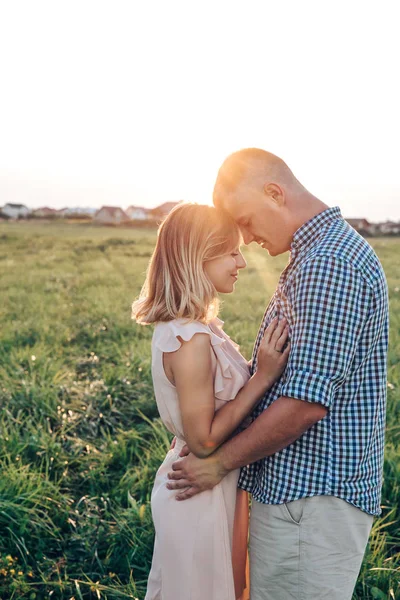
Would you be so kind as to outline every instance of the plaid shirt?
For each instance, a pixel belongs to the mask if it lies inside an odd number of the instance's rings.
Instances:
[[[269,504],[283,504],[306,496],[334,495],[373,515],[380,515],[386,400],[386,368],[388,337],[388,300],[386,279],[381,265],[372,247],[342,218],[339,207],[325,210],[300,227],[294,235],[289,264],[281,275],[277,288],[264,315],[253,352],[252,373],[256,368],[257,350],[265,329],[274,317],[287,317],[291,342],[291,351],[286,369],[279,381],[269,390],[251,416],[252,421],[281,396],[320,403],[328,409],[328,414],[285,449],[241,469],[239,486],[250,492],[257,501]]]

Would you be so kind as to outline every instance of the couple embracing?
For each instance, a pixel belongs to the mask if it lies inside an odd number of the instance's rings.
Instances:
[[[152,343],[152,371],[155,396],[161,418],[175,439],[156,475],[151,504],[156,536],[145,600],[347,600],[351,600],[373,521],[380,514],[386,398],[386,363],[388,340],[388,307],[387,286],[382,267],[372,248],[343,218],[338,207],[330,208],[304,188],[283,160],[261,149],[244,149],[229,156],[220,168],[214,190],[214,207],[191,204],[179,204],[162,223],[141,295],[133,305],[133,315],[138,323],[155,325]],[[218,294],[232,293],[240,270],[247,266],[239,247],[254,241],[274,256],[290,251],[290,258],[261,322],[250,365],[223,329],[218,315]]]

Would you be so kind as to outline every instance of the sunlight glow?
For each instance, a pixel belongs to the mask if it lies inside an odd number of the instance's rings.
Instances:
[[[216,171],[227,154],[243,147],[258,146],[282,156],[305,186],[329,204],[340,204],[345,215],[400,219],[400,186],[398,166],[400,132],[398,70],[399,41],[395,1],[373,3],[340,1],[328,5],[317,1],[269,3],[249,0],[246,4],[224,0],[194,4],[178,0],[171,3],[124,1],[116,2],[72,1],[65,3],[37,0],[2,3],[0,10],[0,40],[2,89],[1,99],[0,192],[3,202],[25,202],[32,206],[96,205],[155,205],[164,201],[184,199],[210,203]]]

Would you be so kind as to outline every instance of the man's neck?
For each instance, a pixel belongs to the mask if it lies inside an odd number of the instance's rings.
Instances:
[[[293,216],[293,234],[303,225],[316,216],[329,208],[329,206],[311,194],[307,192],[307,193],[298,198],[297,210]]]

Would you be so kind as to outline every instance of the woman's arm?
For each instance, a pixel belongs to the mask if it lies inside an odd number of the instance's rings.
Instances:
[[[289,346],[285,351],[281,352],[287,338],[284,321],[277,325],[275,320],[267,330],[260,347],[257,371],[241,389],[234,400],[229,401],[215,413],[214,387],[209,334],[197,333],[187,342],[182,341],[182,345],[176,352],[165,354],[177,389],[185,438],[190,451],[202,459],[215,451],[235,430],[243,420],[253,409],[267,390],[276,380],[282,372],[287,361]]]

